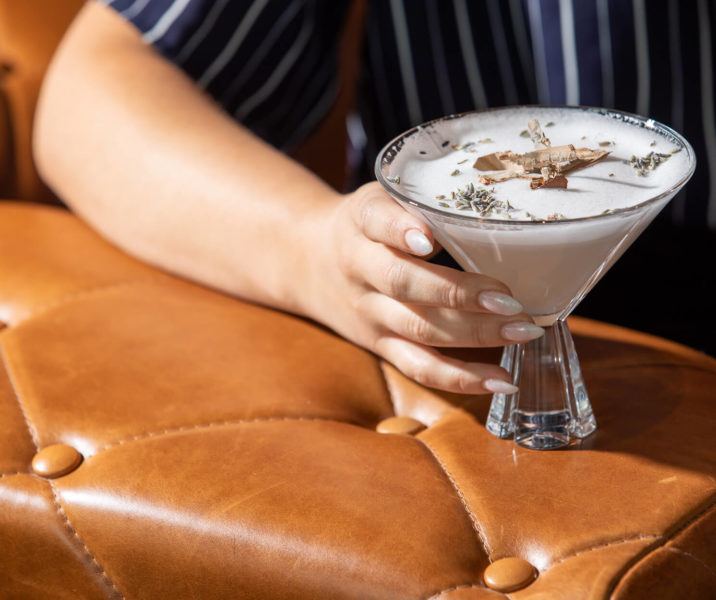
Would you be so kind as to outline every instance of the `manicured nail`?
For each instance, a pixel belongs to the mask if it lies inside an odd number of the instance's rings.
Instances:
[[[516,393],[520,388],[514,385],[503,380],[495,379],[488,379],[483,381],[482,385],[487,390],[495,393],[510,394]]]
[[[501,315],[510,316],[523,312],[523,306],[517,300],[506,294],[495,291],[485,291],[480,293],[478,298],[481,305],[490,312]]]
[[[544,335],[545,331],[543,328],[528,322],[513,322],[503,326],[501,331],[504,338],[511,341],[520,342],[527,342],[538,338]]]
[[[420,256],[429,255],[433,250],[433,246],[429,239],[425,235],[422,231],[415,229],[410,229],[405,235],[405,239],[406,243],[413,253]]]

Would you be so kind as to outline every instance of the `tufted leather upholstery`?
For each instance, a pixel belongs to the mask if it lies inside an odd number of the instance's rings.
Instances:
[[[716,361],[681,346],[605,325],[575,319],[573,325],[601,429],[575,450],[533,453],[489,436],[482,427],[487,400],[438,394],[415,385],[366,352],[301,319],[231,299],[151,269],[115,250],[72,216],[59,210],[2,203],[0,209],[0,351],[0,591],[9,598],[407,598],[476,599],[502,596],[483,587],[482,572],[491,561],[508,556],[524,557],[541,571],[535,583],[508,596],[517,600],[543,598],[705,598],[716,593],[715,416]],[[38,449],[58,442],[74,447],[85,457],[77,469],[52,481],[31,473],[31,461]],[[428,427],[414,436],[376,433],[376,424],[394,414],[416,418]]]

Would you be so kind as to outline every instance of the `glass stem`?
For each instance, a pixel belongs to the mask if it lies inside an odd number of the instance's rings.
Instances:
[[[505,347],[500,365],[511,374],[513,383],[521,388],[519,392],[511,395],[497,394],[493,396],[487,422],[488,431],[504,439],[513,435],[517,444],[534,449],[553,449],[567,445],[572,438],[584,438],[596,429],[596,422],[593,415],[573,341],[566,322],[559,320],[547,328],[544,336],[532,342]]]

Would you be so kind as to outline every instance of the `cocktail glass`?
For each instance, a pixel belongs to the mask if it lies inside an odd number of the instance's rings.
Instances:
[[[647,128],[651,134],[668,142],[687,155],[687,167],[677,182],[639,204],[597,216],[550,221],[508,221],[457,214],[417,200],[410,196],[410,182],[396,180],[395,162],[402,152],[418,152],[422,155],[448,152],[443,126],[456,119],[475,117],[477,112],[444,117],[411,129],[391,141],[379,154],[375,168],[376,176],[387,192],[407,209],[425,220],[438,241],[465,271],[483,273],[506,283],[537,324],[546,328],[546,335],[536,340],[504,347],[501,364],[519,387],[517,394],[493,394],[486,426],[491,433],[502,438],[512,437],[521,446],[539,450],[558,448],[591,434],[597,427],[572,337],[565,319],[606,272],[692,176],[696,163],[693,149],[683,137],[668,127],[652,120],[613,110],[570,106],[562,110],[591,112],[621,121],[635,127]]]

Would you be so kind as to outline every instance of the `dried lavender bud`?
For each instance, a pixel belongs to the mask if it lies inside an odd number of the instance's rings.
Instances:
[[[662,163],[669,159],[672,154],[657,153],[652,151],[643,157],[638,157],[634,155],[630,158],[628,162],[634,169],[638,175],[643,177],[648,175],[650,171],[652,171]]]
[[[481,217],[486,217],[496,214],[502,214],[509,218],[512,218],[510,213],[517,210],[507,201],[497,199],[494,195],[494,189],[482,188],[477,188],[472,182],[463,187],[451,192],[450,196],[455,201],[454,208],[458,210],[471,210]]]

